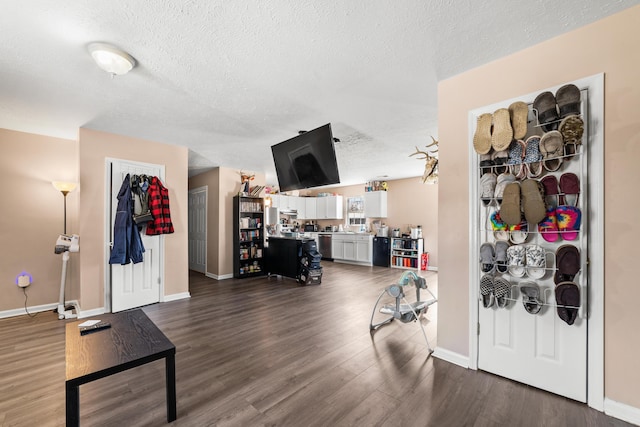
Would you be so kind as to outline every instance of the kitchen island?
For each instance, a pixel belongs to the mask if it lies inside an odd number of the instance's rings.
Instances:
[[[266,270],[269,275],[279,275],[296,279],[300,279],[302,248],[305,242],[315,241],[315,239],[308,237],[300,237],[297,233],[293,236],[268,236],[268,244],[266,264]]]

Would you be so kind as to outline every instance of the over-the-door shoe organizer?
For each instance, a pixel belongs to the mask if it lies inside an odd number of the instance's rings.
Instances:
[[[586,222],[586,170],[584,166],[587,135],[587,89],[568,84],[561,87],[555,92],[541,92],[534,99],[515,102],[508,107],[479,115],[472,144],[479,157],[480,168],[478,181],[480,198],[479,245],[480,276],[478,280],[480,303],[486,309],[522,309],[535,316],[552,308],[564,322],[571,325],[584,314],[586,280],[581,269],[583,253],[587,243]]]

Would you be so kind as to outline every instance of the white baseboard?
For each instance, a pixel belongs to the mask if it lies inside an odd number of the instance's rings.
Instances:
[[[216,280],[220,280],[229,279],[233,278],[233,274],[220,275],[216,275],[212,273],[207,272],[206,274],[205,272],[205,276]]]
[[[426,268],[428,269],[426,270],[431,271],[436,271],[436,272],[438,271],[438,267],[432,266],[430,266]]]
[[[453,352],[449,350],[444,349],[440,347],[436,347],[435,352],[434,350],[433,356],[440,359],[457,365],[468,369],[470,365],[469,362],[469,358],[458,353]]]
[[[163,301],[164,302],[174,301],[182,299],[186,299],[191,297],[189,292],[185,292],[181,293],[168,295],[165,295]]]
[[[640,426],[640,408],[634,407],[605,398],[604,401],[604,410],[605,414],[630,423]]]
[[[36,306],[27,307],[28,312],[23,308],[0,311],[0,318],[5,318],[18,316],[23,315],[31,314],[39,312],[52,311],[56,309],[58,304],[56,303],[47,304]]]
[[[80,309],[80,312],[78,316],[79,319],[84,318],[95,316],[97,316],[105,313],[106,312],[104,307],[99,307],[101,308],[97,308],[89,310],[84,310]]]

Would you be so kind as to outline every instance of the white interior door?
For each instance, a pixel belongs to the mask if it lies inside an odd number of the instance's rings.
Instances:
[[[155,303],[160,301],[162,283],[161,268],[162,236],[146,236],[144,227],[140,234],[145,249],[143,262],[135,264],[131,263],[124,265],[110,264],[111,311],[116,312]],[[111,168],[111,174],[110,211],[108,225],[110,229],[110,247],[113,240],[113,227],[117,206],[117,196],[123,181],[127,174],[138,175],[158,176],[163,182],[164,174],[164,166],[121,160],[114,160],[106,166]]]
[[[593,140],[589,138],[588,126],[586,125],[580,155],[565,161],[560,171],[553,173],[559,180],[561,175],[568,172],[575,173],[580,179],[581,192],[578,205],[582,213],[582,223],[578,239],[569,241],[561,238],[552,243],[545,241],[535,228],[525,244],[541,245],[547,255],[547,268],[545,276],[540,279],[514,277],[508,274],[500,274],[511,283],[511,295],[507,308],[484,307],[480,297],[476,300],[478,305],[478,368],[582,402],[588,402],[588,333],[589,273],[587,269],[589,231],[598,227],[590,222],[592,217],[599,217],[600,213],[589,202],[589,154]],[[581,255],[581,269],[574,281],[580,289],[581,307],[574,325],[568,325],[558,316],[554,290],[555,252],[563,244],[570,244],[578,248]],[[479,254],[479,245],[485,242],[495,242],[488,215],[499,207],[485,207],[474,200],[478,213],[476,226],[479,231],[475,254]],[[525,282],[534,282],[540,287],[543,306],[539,314],[530,314],[524,308],[519,286]],[[582,91],[582,113],[585,123],[590,124],[587,97],[588,93],[585,87]],[[532,134],[542,134],[541,130],[530,124],[527,137]],[[530,120],[535,120],[530,106]],[[479,172],[473,180],[478,185]],[[479,273],[476,284],[484,274]],[[533,102],[528,99],[521,99],[526,102]]]
[[[188,210],[189,220],[188,229],[189,251],[189,269],[203,273],[206,273],[206,242],[207,230],[206,226],[207,212],[207,187],[201,187],[188,192]]]

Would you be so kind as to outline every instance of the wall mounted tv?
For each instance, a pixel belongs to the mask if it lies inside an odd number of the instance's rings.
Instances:
[[[295,137],[275,145],[271,147],[277,175],[280,191],[286,191],[309,188],[340,183],[337,162],[335,153],[333,137],[330,123],[313,130],[302,133]]]

